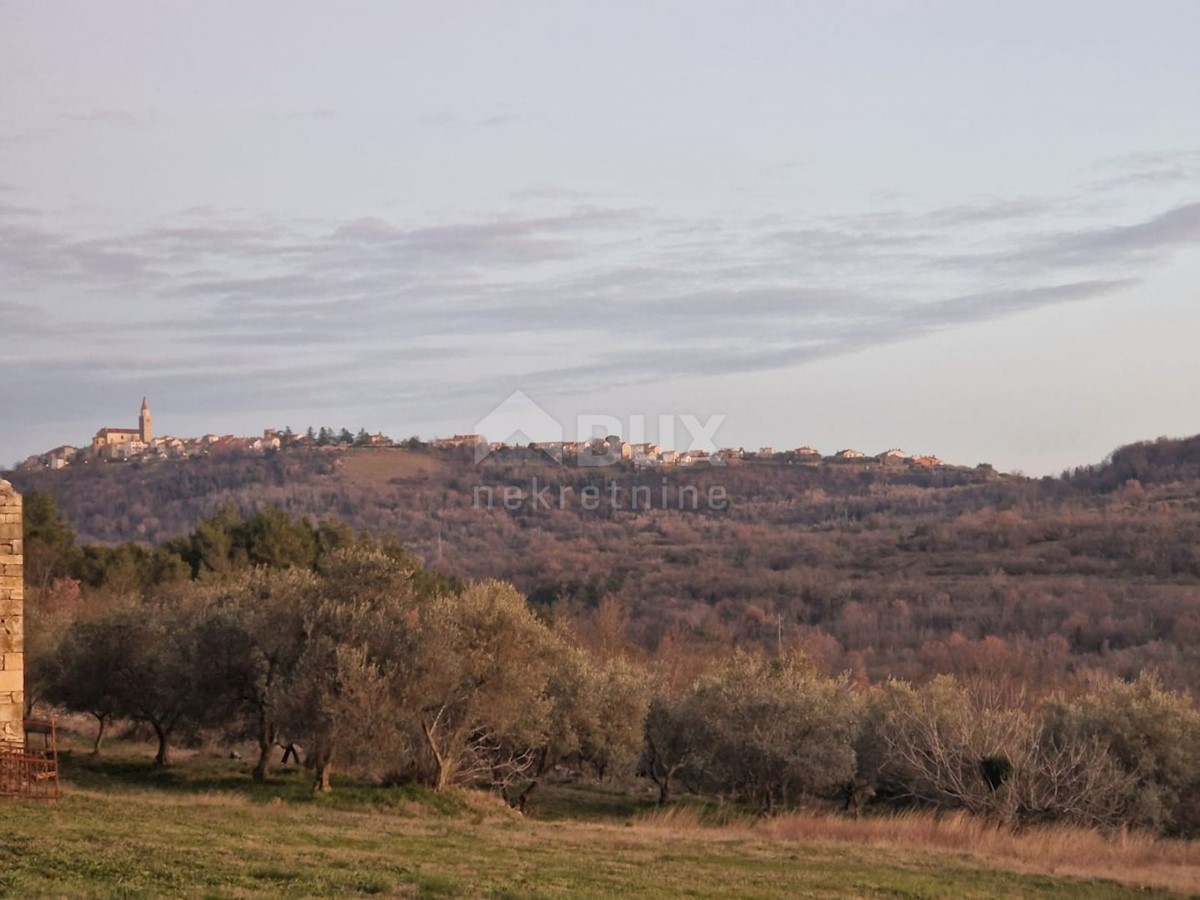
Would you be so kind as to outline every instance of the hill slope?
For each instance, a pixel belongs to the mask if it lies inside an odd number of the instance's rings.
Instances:
[[[358,529],[395,537],[432,567],[453,575],[511,579],[538,604],[559,603],[582,614],[615,599],[623,633],[651,651],[679,638],[719,643],[801,641],[826,664],[876,677],[917,677],[930,671],[1004,672],[1050,683],[1093,666],[1128,675],[1154,665],[1172,686],[1200,689],[1200,438],[1125,447],[1103,466],[1080,470],[1069,478],[1033,480],[976,469],[913,470],[872,465],[793,465],[741,463],[710,469],[565,468],[526,452],[510,453],[475,467],[469,457],[403,448],[244,455],[15,473],[8,476],[21,491],[49,491],[85,540],[160,542],[230,502],[246,513],[271,504],[304,516],[338,518]]]

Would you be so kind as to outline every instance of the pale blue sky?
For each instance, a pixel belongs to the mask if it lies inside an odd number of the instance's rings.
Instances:
[[[327,424],[406,435],[464,432],[517,388],[568,422],[578,414],[726,416],[719,444],[904,449],[1039,474],[1098,460],[1120,442],[1199,431],[1200,253],[1200,5],[1193,2],[543,3],[117,2],[0,2],[0,329],[16,348],[0,358],[0,464],[64,443],[84,444],[100,425],[132,425],[142,394],[149,395],[159,430],[180,435]]]

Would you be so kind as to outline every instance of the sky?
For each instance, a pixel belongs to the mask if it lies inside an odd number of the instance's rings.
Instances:
[[[1185,2],[637,2],[226,2],[0,2],[0,467],[62,444],[85,445],[100,426],[133,427],[145,394],[159,432],[182,436],[324,426],[428,437],[470,431],[517,390],[574,432],[578,416],[608,416],[654,440],[660,416],[719,423],[718,446],[901,449],[1041,476],[1092,463],[1129,441],[1200,433],[1200,115],[1200,4]]]

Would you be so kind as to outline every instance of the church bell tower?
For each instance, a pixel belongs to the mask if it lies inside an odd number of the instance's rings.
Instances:
[[[139,419],[139,437],[142,442],[148,444],[152,441],[153,436],[152,415],[146,397],[143,397]]]

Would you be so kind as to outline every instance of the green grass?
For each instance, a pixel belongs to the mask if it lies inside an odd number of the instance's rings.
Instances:
[[[903,898],[1062,897],[1099,898],[1170,896],[1102,881],[1085,881],[996,870],[969,856],[841,845],[806,844],[752,836],[752,832],[658,827],[628,818],[643,804],[634,797],[575,786],[544,792],[544,818],[522,818],[489,799],[467,794],[433,795],[421,790],[383,789],[343,782],[331,797],[313,798],[305,772],[285,771],[267,785],[252,785],[246,763],[199,757],[180,761],[172,771],[156,772],[142,759],[117,754],[100,760],[71,755],[63,760],[69,782],[58,804],[0,803],[0,895],[44,896],[203,897],[384,895],[389,896],[540,897],[637,895],[651,897],[899,897]]]
[[[256,784],[250,779],[250,763],[199,755],[188,757],[165,769],[156,767],[148,754],[133,755],[125,751],[108,752],[98,757],[72,749],[59,754],[64,782],[84,791],[157,792],[185,795],[229,793],[252,803],[318,804],[326,808],[407,807],[417,802],[426,813],[443,816],[461,814],[465,808],[460,793],[439,794],[413,787],[382,788],[334,774],[334,792],[314,795],[312,774],[299,767],[273,767],[266,783]]]

